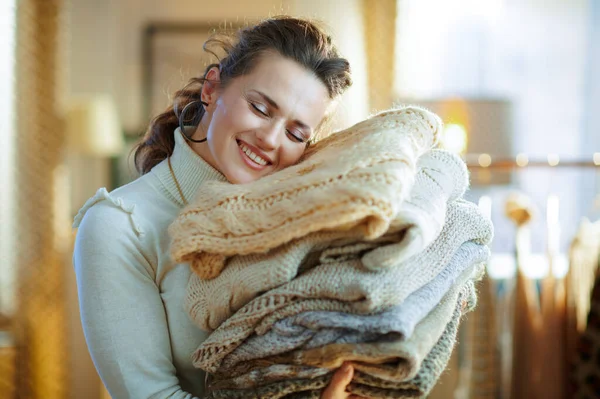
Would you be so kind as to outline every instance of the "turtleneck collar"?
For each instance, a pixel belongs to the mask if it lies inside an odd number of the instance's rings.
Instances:
[[[208,164],[201,156],[194,152],[183,137],[179,128],[174,131],[175,143],[175,147],[171,159],[171,164],[175,175],[185,197],[188,202],[193,201],[200,186],[206,181],[214,180],[223,181],[227,181],[225,176]],[[151,169],[151,173],[155,174],[161,182],[168,196],[181,206],[184,205],[174,180],[172,176],[166,159]]]

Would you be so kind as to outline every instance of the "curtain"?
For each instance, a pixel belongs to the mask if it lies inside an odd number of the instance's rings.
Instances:
[[[67,258],[69,242],[67,234],[57,226],[65,226],[63,217],[68,210],[63,181],[64,130],[58,107],[61,66],[64,58],[59,56],[63,5],[62,0],[21,0],[17,2],[16,63],[16,125],[14,177],[15,184],[11,190],[16,205],[14,229],[15,240],[14,267],[17,273],[17,306],[14,335],[17,351],[16,376],[18,398],[39,398],[50,399],[67,397],[67,383],[68,343],[65,306],[65,273],[70,263]]]

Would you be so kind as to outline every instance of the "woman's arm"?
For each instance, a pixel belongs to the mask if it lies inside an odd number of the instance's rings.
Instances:
[[[192,399],[194,395],[181,391],[172,358],[168,327],[164,307],[154,277],[154,269],[149,262],[150,256],[143,251],[139,238],[132,227],[130,215],[104,200],[90,208],[85,215],[78,229],[73,258],[78,288],[81,318],[87,344],[97,370],[112,398],[151,398]]]

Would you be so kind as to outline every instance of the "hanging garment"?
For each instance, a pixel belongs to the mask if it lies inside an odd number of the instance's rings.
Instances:
[[[587,326],[583,334],[579,337],[572,377],[572,397],[577,399],[592,398],[600,397],[600,276],[596,276],[591,296],[590,309],[587,319]]]
[[[598,260],[600,253],[600,221],[592,223],[585,217],[580,224],[577,232],[570,246],[569,253],[569,269],[565,278],[566,302],[566,343],[565,364],[573,365],[577,355],[577,341],[586,328],[588,315],[590,310],[590,297],[598,267]]]

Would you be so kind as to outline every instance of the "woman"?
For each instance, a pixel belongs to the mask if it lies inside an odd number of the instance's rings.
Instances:
[[[250,182],[296,163],[331,113],[335,100],[351,85],[349,63],[341,57],[327,35],[309,21],[279,16],[240,31],[235,42],[217,38],[210,39],[203,47],[218,44],[227,54],[218,64],[209,66],[203,78],[194,79],[182,90],[176,93],[173,106],[153,120],[135,153],[136,165],[142,176],[133,182],[110,193],[102,189],[86,203],[76,218],[75,225],[79,227],[74,254],[82,321],[87,343],[98,372],[111,395],[116,398],[192,398],[204,395],[204,373],[192,367],[191,354],[209,334],[192,325],[181,305],[190,271],[186,264],[173,264],[168,256],[169,238],[166,229],[182,208],[209,179],[228,181],[234,184]],[[347,365],[339,370],[323,394],[324,398],[349,398],[344,389],[352,378],[353,369]]]

